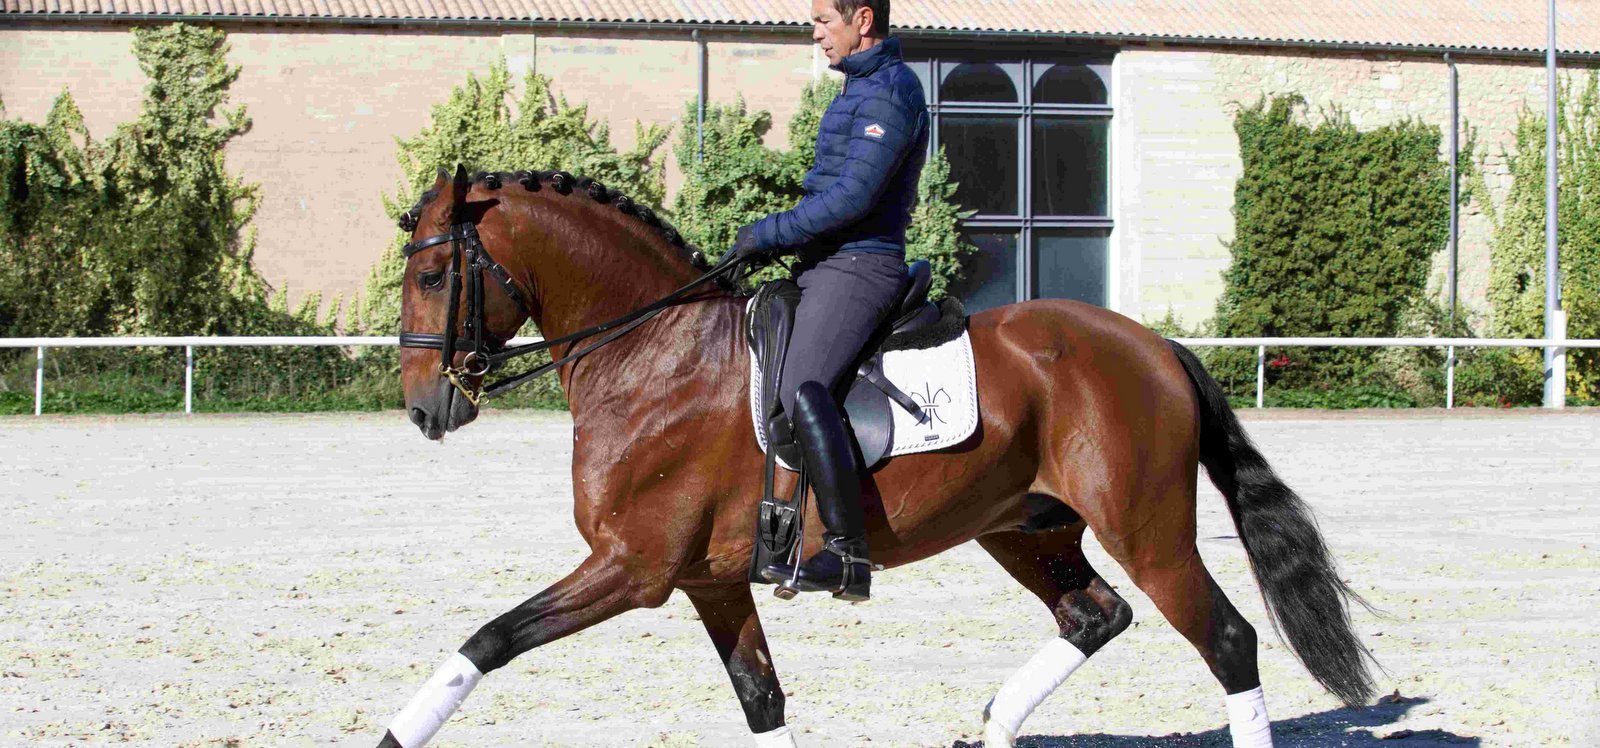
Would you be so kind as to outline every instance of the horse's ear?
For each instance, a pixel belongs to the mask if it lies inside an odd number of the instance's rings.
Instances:
[[[450,186],[450,173],[442,166],[437,169],[436,180],[432,188],[432,192],[436,195],[440,195],[444,194],[445,189]]]
[[[467,171],[464,164],[458,164],[453,181],[453,204],[460,205],[464,203],[471,186],[471,182]]]

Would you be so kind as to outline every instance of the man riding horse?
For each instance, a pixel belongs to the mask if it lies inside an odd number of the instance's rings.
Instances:
[[[741,257],[797,253],[796,278],[801,294],[779,388],[779,400],[801,448],[825,531],[823,548],[799,567],[771,564],[762,573],[771,582],[793,579],[801,591],[830,590],[840,599],[857,601],[869,598],[870,578],[859,475],[849,437],[833,392],[901,294],[906,280],[905,235],[926,153],[930,122],[919,80],[902,61],[899,40],[888,35],[890,0],[812,0],[813,36],[833,68],[847,75],[843,92],[830,104],[821,121],[816,147],[816,163],[804,179],[805,197],[791,210],[775,213],[739,230],[734,249]]]

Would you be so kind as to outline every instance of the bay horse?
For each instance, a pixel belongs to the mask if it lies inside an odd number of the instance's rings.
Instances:
[[[1173,626],[1196,648],[1223,689],[1235,746],[1272,744],[1257,668],[1257,634],[1215,584],[1196,547],[1196,484],[1201,464],[1227,502],[1274,624],[1313,677],[1350,706],[1366,703],[1374,689],[1368,653],[1351,628],[1349,606],[1360,600],[1341,579],[1308,508],[1275,474],[1248,438],[1220,389],[1193,354],[1117,313],[1073,301],[1034,300],[977,313],[967,322],[979,374],[980,428],[967,442],[946,450],[896,457],[862,477],[872,560],[886,568],[912,563],[974,539],[1021,585],[1040,598],[1059,625],[1059,634],[999,689],[984,713],[987,746],[1012,745],[1021,722],[1073,669],[1130,625],[1131,608],[1086,561],[1081,541],[1087,527]],[[676,589],[690,598],[727,670],[757,746],[793,746],[781,689],[747,578],[764,462],[751,426],[745,297],[726,284],[706,286],[557,368],[573,419],[572,471],[576,525],[591,552],[569,575],[479,628],[392,720],[380,746],[421,748],[483,677],[529,650],[635,609],[661,606]],[[445,170],[401,223],[413,233],[404,274],[401,366],[406,410],[427,438],[436,440],[476,419],[485,352],[499,348],[530,316],[559,354],[582,353],[571,334],[640,309],[692,283],[705,267],[670,226],[617,192],[562,172],[469,175],[460,167],[452,177]],[[814,516],[806,524],[806,546],[819,547],[820,527]]]

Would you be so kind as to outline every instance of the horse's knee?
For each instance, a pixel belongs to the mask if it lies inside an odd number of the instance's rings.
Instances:
[[[728,660],[727,669],[734,689],[753,733],[762,733],[776,729],[784,724],[785,697],[772,670],[753,667],[736,655]]]
[[[1110,586],[1097,577],[1086,588],[1070,591],[1061,598],[1054,610],[1063,638],[1075,646],[1086,656],[1093,655],[1096,651],[1128,628],[1132,620],[1132,608]]]

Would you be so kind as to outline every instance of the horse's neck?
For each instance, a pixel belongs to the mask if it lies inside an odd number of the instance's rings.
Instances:
[[[719,295],[668,309],[633,332],[583,358],[579,363],[562,368],[561,381],[575,420],[618,418],[635,423],[650,419],[661,424],[684,412],[735,409],[747,394],[749,362],[744,344],[745,298]]]
[[[552,204],[560,207],[564,223],[551,233],[551,245],[543,252],[549,256],[536,259],[534,273],[542,310],[538,324],[545,337],[556,338],[611,321],[663,298],[690,281],[698,274],[682,255],[682,251],[666,242],[655,229],[606,205],[591,203],[578,196],[552,198]]]

